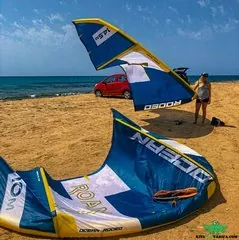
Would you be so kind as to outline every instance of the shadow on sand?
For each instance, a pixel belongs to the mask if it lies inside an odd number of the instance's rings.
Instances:
[[[123,96],[103,96],[100,98],[104,98],[117,99],[130,100],[132,100],[132,98],[127,98],[127,99]]]
[[[143,127],[149,131],[161,134],[163,136],[171,138],[195,138],[205,136],[209,134],[214,130],[214,126],[210,125],[211,120],[206,119],[204,124],[201,124],[202,119],[200,115],[198,118],[198,124],[193,124],[194,118],[194,113],[181,110],[167,109],[161,109],[152,111],[160,116],[153,119],[141,119],[141,120],[150,124]]]

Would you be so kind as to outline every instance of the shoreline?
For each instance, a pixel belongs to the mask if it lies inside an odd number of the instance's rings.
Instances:
[[[0,102],[16,101],[29,100],[35,99],[56,98],[60,97],[75,96],[85,94],[94,94],[93,90],[85,92],[76,92],[62,93],[50,95],[41,95],[39,96],[35,95],[35,94],[22,97],[11,97],[7,98],[7,97],[3,99],[0,99]],[[212,85],[221,84],[239,84],[239,80],[235,80],[231,81],[232,80],[228,81],[212,82],[211,83]],[[191,83],[190,86],[193,86],[193,83]]]
[[[3,102],[10,101],[16,101],[36,99],[49,98],[53,98],[69,96],[85,94],[91,94],[94,92],[90,91],[92,92],[84,92],[68,93],[64,93],[49,95],[42,95],[38,96],[34,94],[23,97],[11,97],[7,98],[7,97],[3,99],[0,99],[0,101],[5,101]]]

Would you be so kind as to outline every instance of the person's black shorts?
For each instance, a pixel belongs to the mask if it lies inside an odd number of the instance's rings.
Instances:
[[[203,103],[201,102],[208,103],[209,102],[209,98],[207,98],[202,100],[198,99],[197,98],[196,103]]]

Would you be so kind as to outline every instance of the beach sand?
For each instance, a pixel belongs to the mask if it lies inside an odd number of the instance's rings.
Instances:
[[[92,94],[86,94],[73,96],[0,102],[0,154],[14,169],[25,170],[40,166],[44,167],[53,178],[58,179],[75,177],[89,173],[99,168],[105,159],[111,144],[112,124],[111,108],[115,108],[128,117],[148,130],[176,140],[194,149],[207,158],[214,168],[217,175],[220,186],[215,195],[196,213],[176,223],[134,235],[119,237],[114,239],[162,239],[166,240],[177,239],[196,239],[196,235],[203,234],[209,235],[203,228],[203,224],[211,224],[214,219],[227,226],[226,234],[239,234],[239,121],[239,83],[212,83],[212,102],[208,107],[207,121],[204,126],[200,124],[196,125],[192,124],[194,117],[194,111],[195,101],[178,107],[151,111],[134,111],[132,101],[118,98],[97,98]],[[37,239],[37,237],[31,237],[23,235],[0,228],[0,239],[24,239]],[[210,124],[210,120],[214,115],[230,126],[213,128]],[[181,125],[175,125],[177,120],[183,121]]]

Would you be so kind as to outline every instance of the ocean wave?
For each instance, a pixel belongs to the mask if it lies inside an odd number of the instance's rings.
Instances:
[[[8,96],[0,97],[0,100],[6,101],[9,100],[18,100],[29,99],[42,98],[51,97],[49,98],[53,97],[68,96],[74,95],[87,94],[92,93],[92,91],[88,91],[86,92],[68,92],[62,93],[46,94],[32,94],[28,95],[14,96]]]

